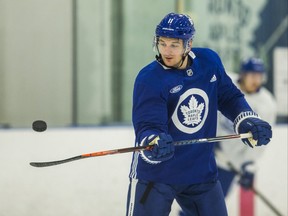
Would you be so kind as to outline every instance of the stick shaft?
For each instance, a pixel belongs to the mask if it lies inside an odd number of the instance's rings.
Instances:
[[[174,142],[174,145],[179,146],[177,145],[182,145],[197,144],[207,142],[215,142],[228,140],[233,139],[242,139],[252,137],[252,134],[250,133],[244,133],[242,134],[235,134],[222,136],[218,136],[213,138],[206,138],[198,139],[188,140],[178,141]]]
[[[100,156],[110,155],[115,154],[132,152],[139,151],[151,148],[151,146],[138,146],[136,147],[132,147],[124,148],[109,150],[102,151],[85,154],[69,158],[63,160],[44,162],[31,162],[30,165],[36,167],[44,167],[62,164],[65,163],[81,159]],[[216,137],[212,138],[206,138],[189,140],[177,141],[172,143],[176,146],[187,145],[214,142],[228,140],[233,139],[237,139],[242,138],[240,139],[251,137],[251,133],[247,133],[245,134],[237,134],[221,136]]]

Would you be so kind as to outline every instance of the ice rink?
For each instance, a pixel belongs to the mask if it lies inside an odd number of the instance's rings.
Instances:
[[[120,216],[125,215],[126,198],[128,183],[128,175],[131,157],[131,153],[120,154],[95,158],[85,159],[56,166],[43,168],[36,168],[29,165],[30,161],[46,161],[64,159],[86,153],[116,148],[129,147],[133,145],[134,135],[131,126],[123,127],[109,127],[49,129],[45,132],[38,133],[28,129],[22,129],[0,130],[0,150],[1,154],[0,173],[0,216],[78,216],[82,215],[89,216]],[[287,137],[288,127],[284,125],[277,125],[274,129],[273,139],[263,156],[259,161],[261,168],[258,172],[255,186],[285,215],[287,216]],[[238,216],[238,197],[239,189],[236,185],[227,200],[229,215]],[[257,198],[255,211],[257,216],[274,216],[268,207]],[[171,216],[176,216],[178,211],[176,203],[172,209]]]

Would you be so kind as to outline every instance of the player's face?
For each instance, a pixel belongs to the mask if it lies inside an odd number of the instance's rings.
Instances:
[[[159,40],[158,45],[158,49],[161,55],[165,65],[171,67],[178,67],[179,63],[181,62],[184,51],[183,41],[181,39],[169,38],[164,37],[160,37]]]
[[[261,86],[263,81],[263,75],[260,73],[248,73],[243,76],[243,78],[242,87],[245,92],[249,93],[253,93],[257,91]]]

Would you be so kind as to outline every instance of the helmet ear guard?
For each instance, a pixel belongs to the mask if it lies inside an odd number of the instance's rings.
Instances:
[[[187,55],[190,51],[192,47],[192,39],[191,39],[187,41],[186,41],[184,46],[185,48],[184,56],[185,55]]]

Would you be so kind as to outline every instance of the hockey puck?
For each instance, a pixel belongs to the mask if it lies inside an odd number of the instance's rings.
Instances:
[[[42,132],[46,130],[47,129],[47,125],[45,121],[41,120],[37,120],[33,122],[32,125],[33,130],[38,132]]]

